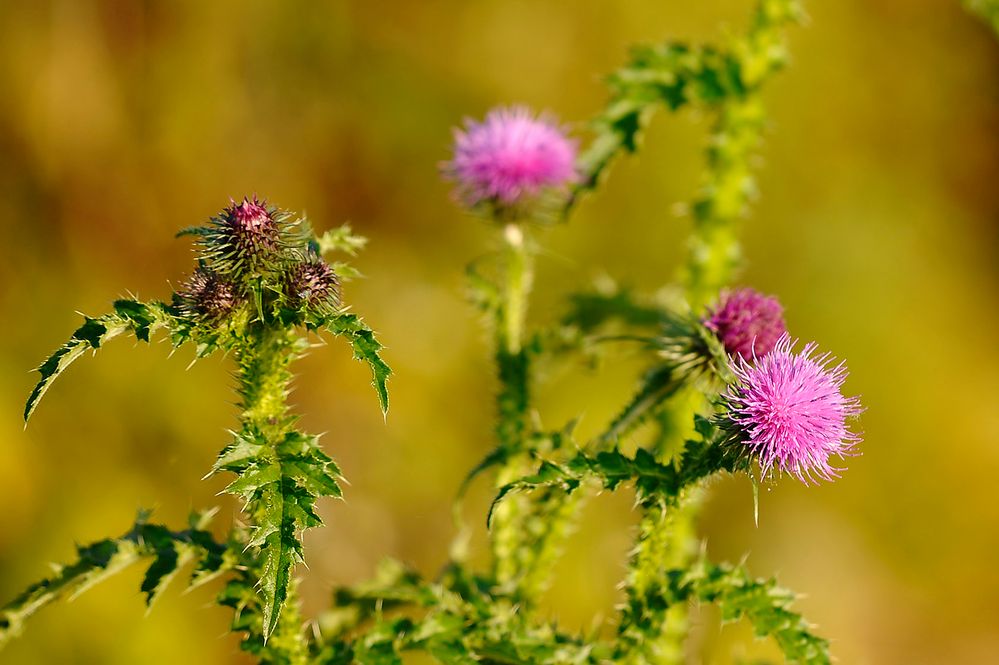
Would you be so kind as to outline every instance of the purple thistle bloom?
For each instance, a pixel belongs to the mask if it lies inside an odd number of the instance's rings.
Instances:
[[[536,117],[526,107],[512,107],[492,110],[481,124],[467,119],[465,131],[455,130],[454,159],[443,166],[445,175],[457,183],[457,196],[470,207],[488,201],[504,207],[509,207],[540,194],[543,189],[564,187],[580,178],[575,166],[576,145],[552,119],[544,115]]]
[[[743,431],[742,443],[759,459],[762,475],[766,478],[774,469],[791,474],[806,484],[815,479],[832,480],[840,471],[829,464],[831,455],[843,456],[851,454],[853,447],[862,439],[846,427],[846,419],[858,415],[862,410],[857,397],[843,397],[841,387],[848,373],[842,362],[830,368],[830,354],[812,357],[816,347],[814,343],[807,344],[799,355],[791,352],[796,343],[784,334],[769,354],[757,358],[751,363],[741,357],[733,357],[730,366],[739,381],[724,396],[729,406],[728,418]]]
[[[744,359],[750,359],[756,356],[764,356],[772,350],[779,339],[787,333],[782,306],[776,298],[766,296],[750,288],[742,288],[722,294],[721,302],[704,322],[705,326],[717,334],[728,353]]]

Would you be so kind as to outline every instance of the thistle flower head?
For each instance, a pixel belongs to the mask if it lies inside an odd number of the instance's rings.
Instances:
[[[200,267],[188,278],[175,296],[175,300],[183,313],[192,316],[200,317],[210,322],[215,322],[231,313],[242,301],[233,284],[228,280],[214,272]]]
[[[465,130],[455,130],[454,158],[443,166],[445,175],[457,184],[456,194],[466,205],[473,206],[489,201],[499,207],[512,207],[536,196],[546,189],[564,187],[580,178],[575,166],[576,145],[552,119],[546,116],[536,116],[524,106],[492,110],[481,123],[467,120]]]
[[[740,442],[758,459],[763,476],[769,476],[774,469],[788,473],[807,483],[816,479],[830,480],[838,476],[839,470],[830,465],[829,458],[834,455],[841,457],[849,454],[861,438],[847,428],[846,419],[860,414],[861,408],[857,397],[844,397],[840,390],[848,372],[842,362],[830,368],[832,361],[828,354],[813,357],[816,346],[810,342],[798,355],[792,351],[795,343],[785,334],[778,341],[771,352],[750,362],[743,357],[731,357],[731,369],[739,381],[723,396],[729,407],[728,418],[741,433]]]
[[[320,258],[313,256],[293,265],[287,270],[284,276],[284,293],[292,307],[306,307],[319,310],[330,310],[335,309],[340,305],[339,281],[332,267]]]
[[[719,304],[704,321],[704,325],[718,336],[728,353],[747,360],[757,356],[763,356],[769,353],[781,337],[787,332],[783,314],[783,308],[776,298],[766,296],[750,288],[743,288],[723,293]]]
[[[255,195],[252,200],[245,198],[240,202],[233,201],[219,216],[213,219],[214,227],[209,248],[213,254],[212,258],[225,270],[234,270],[244,266],[250,269],[256,269],[265,263],[270,256],[274,254],[280,245],[281,231],[273,213]]]

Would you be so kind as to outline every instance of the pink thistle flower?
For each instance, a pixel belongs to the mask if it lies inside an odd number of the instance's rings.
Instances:
[[[443,165],[445,176],[457,183],[456,195],[471,207],[486,201],[504,207],[510,207],[536,196],[546,188],[562,188],[579,179],[575,164],[577,146],[551,118],[544,115],[536,117],[525,106],[491,110],[482,123],[466,120],[466,130],[455,130],[454,159]]]
[[[772,350],[779,339],[787,333],[782,306],[776,298],[763,295],[749,287],[722,293],[721,301],[704,322],[705,326],[718,336],[728,353],[746,359],[766,355]]]
[[[862,410],[857,397],[844,397],[840,390],[848,372],[843,362],[829,368],[832,361],[829,354],[812,357],[816,347],[814,343],[807,344],[799,355],[792,352],[795,343],[786,334],[780,338],[771,352],[750,362],[742,357],[732,357],[731,368],[739,381],[724,395],[729,407],[728,419],[742,431],[741,443],[758,459],[763,477],[770,475],[774,469],[791,474],[806,484],[816,479],[833,480],[841,470],[830,466],[829,458],[834,455],[842,457],[850,454],[861,438],[846,427],[846,419],[858,415]]]

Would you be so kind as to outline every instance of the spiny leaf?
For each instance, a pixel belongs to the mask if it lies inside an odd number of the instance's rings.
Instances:
[[[372,384],[376,391],[383,414],[387,413],[389,405],[389,398],[386,384],[392,370],[382,359],[379,352],[384,348],[376,338],[374,332],[355,314],[343,313],[312,322],[309,326],[314,329],[322,327],[337,336],[346,337],[353,347],[354,358],[367,364],[371,370],[373,377]]]
[[[146,596],[146,602],[149,608],[166,588],[181,568],[201,554],[204,559],[210,552],[197,546],[192,547],[193,539],[188,539],[192,542],[177,542],[175,535],[164,527],[156,525],[143,525],[142,534],[143,546],[151,548],[154,553],[155,559],[146,572],[140,589]]]
[[[315,510],[315,501],[322,496],[340,498],[340,470],[318,445],[318,438],[289,430],[275,446],[246,432],[236,435],[235,441],[224,449],[217,460],[213,472],[229,471],[237,474],[237,478],[226,488],[227,492],[241,497],[254,521],[248,546],[259,548],[261,560],[258,585],[261,598],[262,634],[265,641],[276,628],[286,601],[293,567],[304,559],[299,535],[303,530],[321,525],[321,520]]]
[[[353,257],[368,243],[367,238],[354,234],[349,224],[344,224],[337,228],[328,230],[316,239],[316,248],[319,254],[325,254],[331,252],[343,252]]]
[[[562,325],[577,328],[584,334],[591,333],[611,321],[617,320],[631,327],[661,327],[670,315],[664,308],[655,304],[642,302],[629,288],[616,288],[607,292],[601,291],[571,294],[569,311],[562,319]]]
[[[132,331],[139,340],[148,342],[153,331],[162,327],[173,328],[178,325],[166,304],[157,302],[143,303],[132,300],[119,300],[114,303],[114,313],[95,318],[87,317],[84,324],[73,334],[72,338],[48,358],[38,369],[41,377],[29,396],[24,411],[24,420],[27,421],[50,386],[61,373],[87,350],[100,348],[104,343],[125,332]]]
[[[688,441],[677,463],[664,464],[659,462],[646,450],[640,448],[632,458],[617,449],[602,451],[592,454],[581,450],[562,465],[543,459],[536,473],[516,480],[503,486],[494,500],[487,518],[488,525],[497,504],[511,493],[547,488],[561,489],[565,494],[571,494],[587,479],[597,479],[607,490],[615,490],[622,482],[634,482],[640,502],[646,505],[660,504],[664,506],[673,504],[683,488],[717,471],[739,469],[740,459],[721,443],[722,433],[717,433],[718,439]]]
[[[77,561],[69,565],[56,567],[56,574],[31,586],[23,593],[0,609],[0,647],[12,636],[20,634],[27,619],[43,607],[64,596],[75,597],[101,581],[143,559],[150,558],[154,560],[142,583],[142,591],[146,593],[150,603],[185,561],[198,559],[198,570],[206,574],[217,574],[234,564],[235,555],[226,556],[227,548],[215,542],[210,533],[197,529],[173,532],[162,526],[147,523],[141,514],[139,520],[129,532],[120,538],[103,540],[77,548]]]
[[[758,636],[772,636],[790,663],[805,665],[828,665],[831,661],[828,641],[814,634],[812,626],[790,608],[795,596],[778,586],[775,580],[756,579],[751,576],[745,568],[728,564],[715,565],[703,560],[683,574],[678,595],[688,594],[702,601],[715,603],[721,608],[723,620],[732,621],[745,617],[751,622]]]

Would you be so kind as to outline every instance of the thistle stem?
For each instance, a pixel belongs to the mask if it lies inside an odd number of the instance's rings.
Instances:
[[[523,333],[526,317],[529,293],[532,285],[533,274],[527,238],[523,227],[514,221],[505,225],[503,232],[506,254],[506,268],[504,295],[501,312],[501,324],[500,335],[502,348],[511,356],[521,353]]]
[[[498,423],[496,431],[499,445],[508,455],[497,475],[497,488],[531,471],[525,441],[529,403],[529,358],[523,347],[523,341],[529,293],[532,283],[532,265],[528,239],[523,226],[516,222],[508,222],[503,228],[504,255],[502,300],[498,309],[496,334],[497,348],[496,357],[500,386],[497,398]],[[493,520],[492,547],[494,558],[494,575],[498,583],[512,593],[519,578],[529,572],[523,569],[530,557],[525,540],[524,521],[530,519],[531,507],[525,497],[517,497],[499,506]]]

